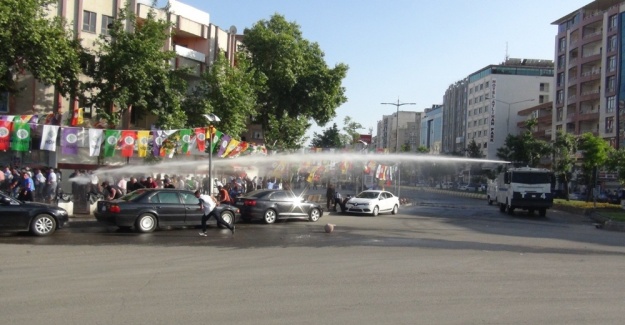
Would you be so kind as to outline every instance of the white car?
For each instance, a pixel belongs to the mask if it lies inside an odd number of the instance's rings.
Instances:
[[[345,204],[345,211],[343,212],[349,213],[370,214],[376,217],[379,213],[390,212],[393,214],[397,214],[400,205],[399,198],[388,191],[380,190],[367,190],[360,193],[356,196],[348,200]]]

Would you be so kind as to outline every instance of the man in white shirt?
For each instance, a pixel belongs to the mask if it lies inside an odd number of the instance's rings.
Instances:
[[[231,225],[226,222],[221,216],[216,213],[211,213],[214,209],[218,204],[218,203],[213,196],[206,195],[202,195],[200,191],[196,190],[194,194],[199,200],[200,209],[204,210],[203,211],[203,215],[201,220],[202,230],[199,234],[201,236],[207,236],[206,232],[207,230],[207,221],[212,215],[217,221],[218,225],[222,225],[227,228],[231,230],[232,234],[236,233],[234,224]]]
[[[127,192],[127,181],[125,177],[123,175],[119,181],[118,181],[117,185],[122,191],[122,195],[125,195]]]

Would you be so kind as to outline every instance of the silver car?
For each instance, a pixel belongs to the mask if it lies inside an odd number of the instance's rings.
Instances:
[[[370,214],[376,217],[379,213],[390,212],[393,214],[397,214],[400,205],[399,198],[390,192],[382,190],[367,190],[360,193],[356,196],[348,200],[345,204],[345,212],[347,213]]]

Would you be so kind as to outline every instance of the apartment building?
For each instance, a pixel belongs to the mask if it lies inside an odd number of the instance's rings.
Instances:
[[[210,14],[175,0],[168,0],[169,13],[162,9],[152,7],[152,0],[127,0],[139,22],[146,19],[149,11],[153,8],[158,19],[168,20],[172,23],[171,36],[163,45],[163,49],[175,51],[176,57],[171,61],[172,68],[186,68],[190,71],[186,78],[191,89],[214,60],[223,52],[233,65],[235,53],[241,42],[234,25],[226,30],[210,23]],[[0,114],[19,115],[46,115],[50,113],[60,113],[62,124],[69,119],[69,115],[77,108],[83,108],[84,125],[78,125],[87,128],[95,125],[96,107],[90,107],[76,99],[61,97],[54,87],[42,84],[27,74],[19,78],[20,86],[25,90],[14,96],[1,95]],[[100,36],[108,34],[110,25],[117,16],[120,9],[127,4],[126,0],[100,0],[96,1],[78,0],[58,0],[57,4],[49,7],[50,16],[58,15],[65,18],[76,37],[82,40],[82,45],[88,49],[93,49],[94,43]],[[98,165],[97,157],[87,157],[80,155],[73,157],[61,157],[53,152],[39,152],[38,145],[41,135],[35,132],[33,136],[33,152],[8,152],[0,154],[0,161],[16,160],[10,155],[20,155],[19,160],[23,163],[36,162],[40,164],[55,166],[65,164]],[[128,121],[124,121],[123,127],[129,129],[149,129],[156,119],[153,115],[142,118],[130,116]],[[248,137],[263,138],[260,134],[254,133]]]
[[[520,130],[525,130],[528,126],[527,122],[531,119],[535,119],[536,125],[529,130],[532,134],[534,138],[548,142],[551,142],[555,137],[555,135],[552,136],[553,132],[552,118],[553,114],[553,102],[549,101],[544,103],[521,110],[518,113],[521,120],[517,123],[517,128]]]
[[[510,58],[497,65],[490,65],[475,72],[468,77],[468,92],[467,97],[465,149],[469,142],[474,141],[482,151],[485,159],[497,159],[496,154],[498,148],[502,147],[508,134],[518,135],[520,130],[518,126],[522,119],[518,112],[531,106],[549,102],[554,74],[553,61],[547,60],[514,59]]]
[[[555,92],[553,116],[553,135],[557,129],[577,136],[589,132],[608,140],[613,147],[625,146],[625,138],[617,136],[625,131],[617,113],[617,107],[625,98],[625,88],[620,80],[624,80],[622,75],[623,57],[622,31],[625,25],[623,15],[625,2],[616,0],[597,0],[564,16],[551,24],[559,26],[555,42],[555,57],[556,63]]]
[[[445,93],[443,98],[442,129],[442,153],[447,154],[462,153],[465,148],[466,120],[468,85],[468,79],[465,78],[449,86]]]
[[[377,124],[376,136],[374,140],[376,150],[386,150],[389,152],[396,152],[401,151],[402,146],[407,146],[411,151],[415,152],[419,144],[419,136],[420,132],[418,126],[421,122],[421,113],[412,111],[399,111],[390,115],[384,115],[382,119]]]

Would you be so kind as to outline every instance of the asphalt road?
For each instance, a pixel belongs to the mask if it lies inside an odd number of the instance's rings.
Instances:
[[[235,237],[229,231],[210,228],[208,237],[200,237],[196,228],[165,229],[151,234],[138,234],[101,226],[91,220],[73,220],[69,227],[48,238],[37,238],[22,234],[0,234],[0,323],[7,324],[428,324],[622,324],[625,304],[625,285],[621,279],[625,264],[624,233],[595,229],[590,220],[582,216],[549,210],[546,219],[520,212],[510,217],[484,201],[402,189],[402,196],[413,197],[413,206],[401,208],[400,214],[374,217],[327,214],[318,222],[290,221],[269,225],[260,223],[238,224]],[[336,224],[335,232],[328,234],[322,228],[327,223]]]

